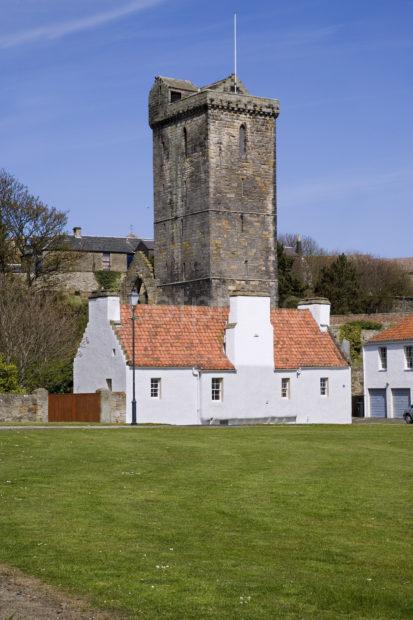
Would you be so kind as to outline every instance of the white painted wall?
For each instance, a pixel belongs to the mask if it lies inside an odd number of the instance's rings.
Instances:
[[[407,346],[413,346],[413,340],[396,343],[366,343],[363,348],[364,382],[365,408],[365,417],[371,417],[369,389],[386,389],[387,413],[387,417],[393,417],[393,408],[392,389],[403,388],[408,388],[411,392],[411,400],[413,403],[413,370],[406,369],[404,347]],[[379,362],[379,347],[387,346],[387,370],[381,370]]]
[[[136,381],[137,423],[155,423],[192,425],[201,424],[197,412],[197,383],[191,369],[147,369],[137,368],[135,373]],[[132,380],[132,368],[128,366],[127,379],[127,405],[126,416],[127,422],[131,422]],[[150,396],[150,390],[151,378],[161,378],[161,397],[157,399]]]
[[[296,417],[296,423],[313,423],[346,424],[351,423],[351,368],[339,369],[303,369],[298,375],[296,371],[272,371],[268,374],[259,369],[244,367],[236,373],[203,373],[201,382],[202,400],[202,416],[204,423],[211,419],[248,418],[246,419],[276,417],[283,418]],[[223,402],[211,401],[211,377],[223,377]],[[283,377],[290,378],[290,399],[281,398],[281,381]],[[329,381],[329,396],[320,396],[320,377],[327,377]]]
[[[89,320],[80,346],[74,361],[74,393],[83,393],[94,392],[98,389],[108,388],[106,379],[112,379],[112,391],[126,391],[126,358],[111,325],[110,320],[120,320],[120,314],[119,297],[102,297],[89,300]]]

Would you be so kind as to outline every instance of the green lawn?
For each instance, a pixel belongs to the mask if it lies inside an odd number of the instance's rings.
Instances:
[[[9,563],[52,584],[86,596],[98,606],[125,610],[131,617],[191,619],[280,618],[413,618],[413,495],[412,482],[413,428],[406,425],[360,425],[352,427],[266,427],[202,429],[162,428],[145,429],[32,431],[25,429],[0,433],[0,562]]]

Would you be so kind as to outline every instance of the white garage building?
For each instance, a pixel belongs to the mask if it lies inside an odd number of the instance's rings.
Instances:
[[[401,418],[404,412],[410,405],[412,401],[413,381],[413,314],[396,325],[379,333],[364,345],[363,350],[365,405],[366,417],[389,418]]]
[[[328,331],[330,303],[323,301],[304,302],[298,310],[283,309],[270,310],[270,297],[248,296],[233,296],[229,308],[186,306],[140,305],[136,307],[135,335],[135,364],[137,415],[138,422],[176,424],[223,424],[288,422],[293,423],[351,423],[351,369]],[[102,388],[127,392],[127,421],[131,421],[133,363],[131,306],[121,304],[117,296],[100,294],[90,298],[88,324],[74,363],[74,392],[92,392]]]

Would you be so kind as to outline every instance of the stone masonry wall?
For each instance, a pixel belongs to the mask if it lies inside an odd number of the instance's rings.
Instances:
[[[43,389],[39,389],[30,394],[0,394],[0,421],[3,422],[48,422],[48,392]]]
[[[100,421],[103,423],[126,423],[126,394],[123,392],[113,392],[105,389],[97,390],[101,397],[101,408]]]
[[[278,102],[238,93],[222,92],[217,89],[182,93],[182,100],[170,102],[166,79],[159,78],[150,94],[150,123],[153,130],[153,155],[155,222],[155,276],[160,288],[158,303],[217,305],[229,305],[229,294],[236,292],[270,294],[274,305],[277,298],[275,176],[275,120],[278,115]],[[240,130],[245,131],[245,149],[240,148]]]

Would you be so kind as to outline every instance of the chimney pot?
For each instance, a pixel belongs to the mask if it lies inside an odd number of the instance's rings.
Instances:
[[[73,230],[73,234],[75,238],[81,238],[81,227],[74,227]]]

